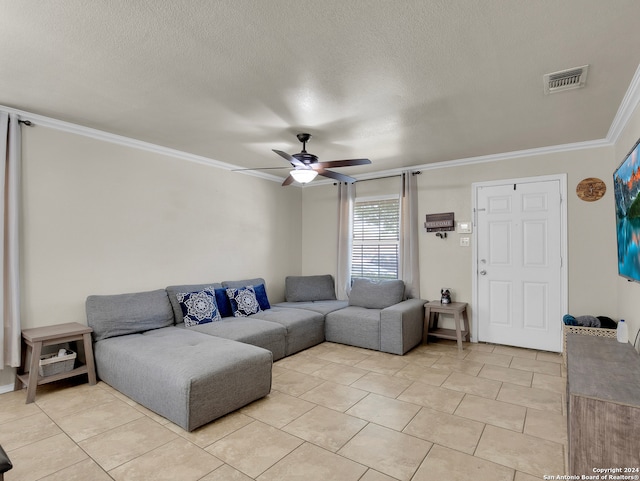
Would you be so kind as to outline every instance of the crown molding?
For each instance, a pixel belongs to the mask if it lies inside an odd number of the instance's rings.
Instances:
[[[506,160],[512,160],[521,159],[538,156],[596,148],[607,147],[611,145],[606,139],[600,139],[598,140],[588,141],[529,149],[467,158],[440,162],[432,164],[425,164],[418,166],[412,167],[411,170],[428,170],[471,165]]]
[[[640,64],[636,70],[636,71],[628,89],[620,105],[608,132],[607,139],[611,144],[615,144],[618,140],[621,134],[635,110],[640,102]]]
[[[640,65],[639,65],[614,118],[607,135],[604,139],[566,144],[495,154],[410,166],[354,176],[357,180],[367,180],[396,175],[408,170],[419,170],[423,171],[455,167],[506,160],[513,160],[542,155],[596,148],[609,147],[615,144],[628,122],[640,102]],[[19,115],[21,120],[30,120],[35,124],[104,141],[210,166],[230,171],[241,167],[213,159],[99,130],[1,105],[0,109]],[[282,182],[282,178],[262,171],[244,170],[239,173],[275,182]],[[305,187],[325,185],[336,182],[332,180],[317,180]]]
[[[242,168],[238,166],[202,156],[119,135],[64,121],[0,105],[0,109],[18,115],[21,120],[29,120],[35,125],[83,136],[111,143],[154,153],[214,167],[229,171]],[[259,171],[242,171],[238,173],[276,182],[282,182],[282,178],[274,175]]]
[[[613,144],[608,139],[601,139],[597,140],[581,142],[516,151],[445,161],[418,165],[414,165],[401,168],[393,169],[352,176],[361,181],[396,176],[408,171],[424,171],[456,167],[507,160],[512,160],[528,158],[535,156],[545,155],[596,148],[609,147]],[[322,185],[337,182],[333,180],[320,180],[307,185],[309,186]]]

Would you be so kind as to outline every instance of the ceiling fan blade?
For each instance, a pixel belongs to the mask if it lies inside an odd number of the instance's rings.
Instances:
[[[356,179],[352,177],[332,171],[322,168],[317,170],[319,175],[337,180],[341,182],[352,183],[356,182]]]
[[[272,149],[275,153],[279,155],[288,161],[295,167],[305,167],[305,164],[289,154],[280,150]]]
[[[367,159],[348,159],[344,160],[339,160],[331,161],[319,162],[312,164],[313,167],[317,166],[322,168],[331,167],[331,168],[338,167],[343,167],[350,166],[371,164],[371,160]]]
[[[294,182],[294,178],[290,175],[283,181],[284,182],[280,185],[285,186],[286,186]]]

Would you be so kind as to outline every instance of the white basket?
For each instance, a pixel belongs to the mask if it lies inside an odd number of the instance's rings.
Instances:
[[[66,350],[66,355],[60,356],[56,353],[41,355],[39,363],[39,374],[44,377],[71,371],[74,367],[77,354],[74,351]]]

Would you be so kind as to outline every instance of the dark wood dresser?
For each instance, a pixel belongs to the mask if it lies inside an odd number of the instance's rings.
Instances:
[[[640,356],[630,343],[623,344],[614,339],[574,334],[567,334],[567,408],[569,451],[569,475],[598,475],[593,469],[621,468],[616,474],[640,475],[635,469],[640,469]],[[632,471],[624,473],[625,468]]]

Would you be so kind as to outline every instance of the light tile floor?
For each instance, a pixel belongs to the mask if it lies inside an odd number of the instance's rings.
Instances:
[[[565,377],[561,355],[511,347],[466,343],[460,354],[453,342],[442,341],[419,346],[402,357],[326,342],[273,364],[273,389],[269,396],[190,433],[144,408],[103,383],[93,387],[68,380],[39,387],[35,404],[25,405],[25,391],[0,394],[0,442],[16,467],[4,475],[7,481],[131,480],[232,481],[258,480],[423,481],[490,480],[523,481],[566,473],[566,439]]]

